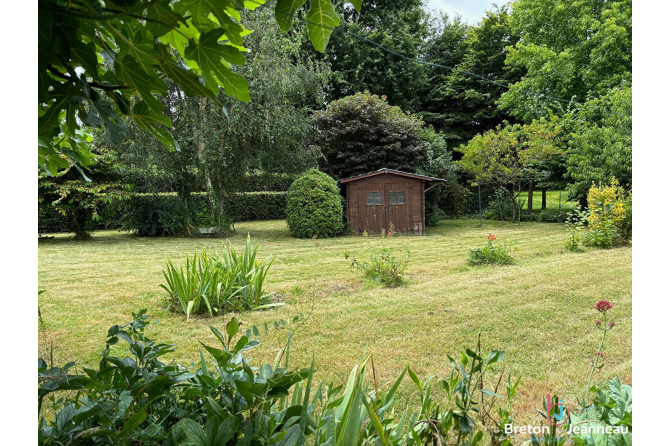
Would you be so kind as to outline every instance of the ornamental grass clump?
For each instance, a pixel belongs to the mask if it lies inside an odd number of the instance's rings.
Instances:
[[[258,261],[257,256],[258,244],[252,247],[249,235],[244,252],[238,253],[229,243],[223,246],[223,253],[220,257],[216,252],[203,251],[192,256],[186,255],[186,263],[177,267],[170,259],[163,273],[166,283],[160,286],[166,291],[168,300],[172,309],[183,312],[189,318],[191,314],[207,314],[211,316],[228,311],[240,311],[263,308],[269,305],[269,298],[263,288],[268,271],[274,260],[274,256]]]
[[[513,248],[506,246],[503,242],[496,245],[493,242],[497,240],[495,234],[490,233],[487,237],[487,245],[483,248],[477,248],[471,249],[470,255],[466,262],[472,265],[483,265],[487,264],[496,265],[507,265],[515,263],[512,253]]]

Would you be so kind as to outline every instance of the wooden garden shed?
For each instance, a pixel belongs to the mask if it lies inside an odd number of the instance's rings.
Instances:
[[[384,168],[376,171],[340,180],[340,184],[346,185],[346,215],[349,229],[355,232],[381,233],[389,231],[392,225],[398,233],[425,234],[425,192],[435,186],[426,187],[427,182],[438,182],[446,180],[390,169]]]

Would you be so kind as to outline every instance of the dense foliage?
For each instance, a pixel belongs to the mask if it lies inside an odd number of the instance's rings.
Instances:
[[[568,155],[566,162],[567,176],[570,183],[568,189],[572,197],[585,201],[587,193],[593,183],[608,183],[615,179],[626,190],[632,190],[632,87],[627,87],[611,89],[605,96],[588,101],[582,111],[565,116],[562,120],[562,125],[570,131]]]
[[[367,92],[357,94],[329,103],[326,109],[315,114],[316,140],[325,158],[323,169],[334,177],[340,179],[384,168],[415,172],[432,158],[434,149],[443,149],[444,143],[430,128],[426,128],[420,118],[402,111],[399,107],[390,105],[384,96],[373,95]]]
[[[583,102],[590,97],[605,95],[610,89],[624,85],[632,80],[632,0],[603,1],[599,0],[588,0],[577,2],[562,0],[519,0],[513,4],[511,19],[512,32],[520,39],[509,51],[506,62],[509,66],[525,69],[526,73],[519,82],[512,84],[511,89],[501,96],[500,105],[514,115],[527,121],[547,116],[552,112],[559,114],[569,110],[571,100]],[[566,102],[549,99],[539,95],[553,96]],[[533,92],[536,96],[528,96],[527,91]]]
[[[421,92],[426,84],[425,67],[387,52],[375,46],[363,43],[360,38],[369,39],[412,59],[421,57],[423,43],[428,36],[428,23],[429,15],[424,8],[422,0],[364,0],[359,12],[343,2],[338,3],[338,11],[342,17],[340,29],[333,34],[326,50],[324,60],[330,64],[334,74],[329,90],[329,100],[335,100],[361,92],[368,91],[378,95],[387,95],[390,103],[409,111],[416,111],[420,110]]]
[[[74,362],[59,368],[40,358],[38,363],[39,445],[132,444],[192,445],[203,446],[273,444],[284,446],[303,445],[349,444],[354,438],[365,444],[408,445],[430,445],[437,436],[447,445],[484,445],[485,433],[500,445],[511,446],[513,440],[504,433],[504,424],[513,422],[510,410],[520,382],[494,370],[505,352],[495,350],[483,354],[480,344],[453,358],[449,356],[450,374],[443,378],[429,377],[423,381],[407,366],[389,389],[380,389],[376,379],[368,381],[369,354],[353,368],[345,386],[314,381],[315,366],[293,371],[289,365],[290,338],[273,363],[253,367],[247,353],[259,345],[260,328],[254,326],[241,333],[238,319],[232,318],[221,331],[209,326],[218,341],[216,346],[204,345],[197,365],[187,368],[173,362],[163,362],[163,357],[176,349],[174,345],[156,342],[144,334],[150,320],[143,309],[127,324],[109,328],[98,368],[84,368],[84,374],[75,372]],[[404,410],[396,394],[407,375],[411,381],[410,405]],[[492,416],[485,419],[478,414],[486,405]],[[281,321],[274,326],[284,328],[291,325]],[[55,416],[48,415],[44,402],[49,402],[49,409]],[[489,385],[504,395],[488,390]],[[117,351],[130,355],[119,358]],[[119,343],[127,344],[127,349],[120,349]]]
[[[287,194],[286,216],[288,228],[292,235],[299,238],[326,237],[333,237],[341,234],[344,230],[342,201],[337,184],[330,176],[315,169],[311,169],[296,179],[290,187]]]
[[[155,95],[168,95],[168,81],[177,86],[180,96],[208,98],[220,108],[223,104],[219,97],[220,91],[243,102],[250,101],[248,80],[232,67],[245,65],[244,36],[250,33],[242,23],[242,14],[263,5],[264,1],[239,1],[203,2],[195,0],[141,0],[104,2],[100,0],[85,0],[72,3],[60,0],[39,1],[38,28],[38,104],[39,166],[52,175],[74,163],[86,166],[94,161],[87,145],[79,141],[79,130],[88,127],[104,128],[108,142],[119,143],[129,134],[124,120],[130,120],[141,129],[149,132],[171,151],[180,148],[171,132],[172,126],[168,111]],[[317,51],[323,52],[333,31],[340,20],[330,0],[313,0],[305,16],[309,38]],[[280,0],[275,5],[276,21],[284,32],[291,27],[294,13],[306,3]],[[360,10],[362,0],[355,0],[352,5]]]
[[[452,70],[439,67],[430,67],[430,76],[423,99],[421,115],[427,123],[432,124],[437,131],[442,132],[449,146],[455,148],[471,139],[477,134],[493,129],[504,121],[513,119],[510,115],[496,106],[496,102],[506,90],[503,86],[519,81],[525,69],[505,65],[507,54],[506,48],[515,44],[519,37],[513,33],[510,23],[511,12],[508,6],[498,7],[494,5],[478,26],[467,27],[457,16],[450,21],[448,16],[443,16],[441,27],[427,42],[426,59],[432,63],[456,68]],[[481,77],[490,80],[484,82]]]

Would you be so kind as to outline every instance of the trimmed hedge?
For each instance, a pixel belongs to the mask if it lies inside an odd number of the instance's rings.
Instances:
[[[112,205],[117,207],[108,211],[109,218],[95,224],[90,230],[115,229],[129,230],[143,236],[158,236],[175,234],[180,226],[187,209],[176,193],[161,193],[159,194],[136,194],[127,201]],[[248,192],[238,194],[223,208],[232,222],[260,220],[286,219],[286,192]],[[188,212],[196,225],[203,227],[214,226],[210,203],[206,193],[191,193]],[[65,218],[47,203],[40,203],[38,212],[39,220],[38,225],[40,233],[66,232]]]
[[[299,238],[324,237],[333,237],[341,234],[344,230],[342,198],[335,180],[328,175],[315,169],[311,169],[296,179],[289,189],[287,195],[287,225],[292,235]]]

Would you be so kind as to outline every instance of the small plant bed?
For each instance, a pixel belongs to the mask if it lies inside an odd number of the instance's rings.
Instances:
[[[514,263],[512,252],[516,247],[507,246],[503,243],[496,244],[492,243],[498,239],[494,234],[489,234],[487,237],[487,245],[483,248],[477,248],[471,249],[470,255],[467,261],[470,265],[509,265]]]
[[[191,257],[187,254],[185,264],[177,267],[169,260],[163,274],[166,284],[160,285],[166,292],[170,308],[177,312],[182,311],[189,318],[191,314],[207,314],[211,316],[228,312],[249,310],[281,305],[281,303],[270,303],[270,296],[264,292],[263,285],[269,269],[274,261],[274,257],[269,257],[259,262],[257,259],[258,243],[252,249],[250,237],[248,235],[245,250],[239,254],[230,244],[223,246],[223,253],[220,257],[216,252],[205,250],[197,252]]]

